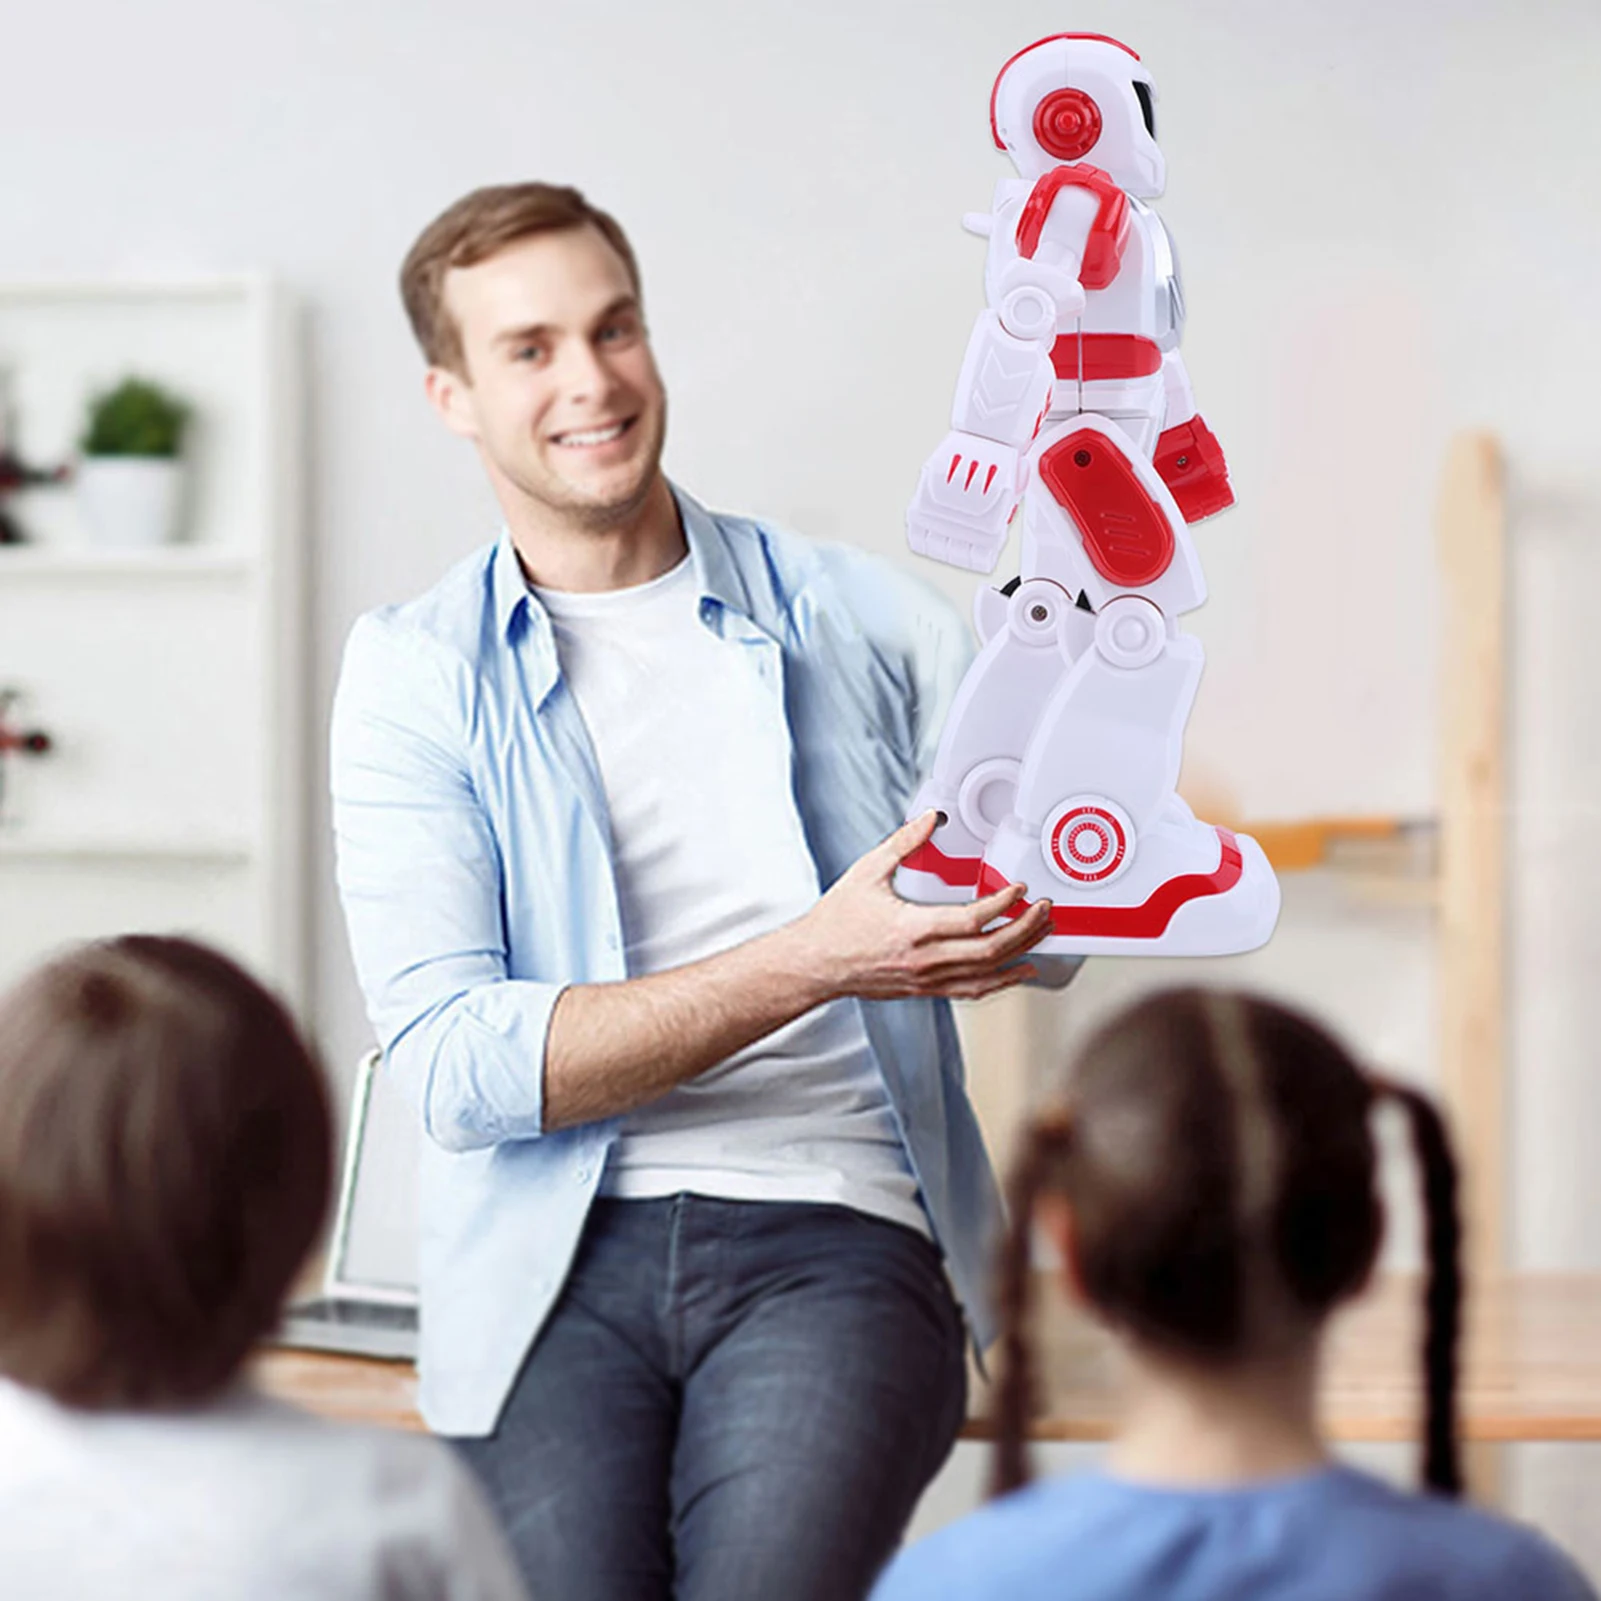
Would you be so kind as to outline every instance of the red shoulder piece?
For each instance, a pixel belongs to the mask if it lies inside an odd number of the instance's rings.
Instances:
[[[1164,431],[1157,441],[1152,463],[1174,497],[1187,523],[1193,523],[1230,507],[1235,500],[1228,479],[1227,466],[1221,446],[1200,415]]]
[[[1130,228],[1130,215],[1127,196],[1106,172],[1087,164],[1059,165],[1037,180],[1020,215],[1015,239],[1021,256],[1032,259],[1036,251],[1053,202],[1065,187],[1087,188],[1097,196],[1098,210],[1089,233],[1079,277],[1085,289],[1104,289],[1114,280],[1121,263]]]

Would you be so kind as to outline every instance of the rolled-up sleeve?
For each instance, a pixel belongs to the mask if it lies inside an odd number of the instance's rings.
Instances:
[[[897,561],[850,546],[829,543],[817,547],[842,585],[855,615],[875,644],[903,667],[911,756],[918,781],[931,769],[948,711],[977,648],[971,631],[958,608],[927,580]]]
[[[541,1134],[543,1068],[549,1021],[563,984],[508,978],[499,848],[472,780],[465,739],[471,713],[471,669],[430,638],[377,613],[359,619],[347,643],[332,715],[330,770],[338,884],[359,983],[388,1068],[417,1107],[427,1135],[446,1149],[460,1151]]]
[[[931,585],[896,570],[903,587],[903,600],[910,643],[909,657],[914,688],[912,713],[916,740],[915,759],[919,779],[930,773],[950,706],[976,651],[972,634],[957,608]]]

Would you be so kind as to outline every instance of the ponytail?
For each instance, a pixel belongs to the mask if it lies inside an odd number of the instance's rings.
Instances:
[[[1430,1098],[1407,1086],[1366,1075],[1343,1044],[1311,1019],[1269,1000],[1189,989],[1148,997],[1102,1026],[1081,1050],[1072,1070],[1070,1105],[1029,1125],[1009,1184],[1009,1227],[998,1266],[997,1297],[1001,1326],[994,1405],[993,1496],[1016,1490],[1030,1479],[1026,1440],[1037,1397],[1030,1327],[1032,1224],[1042,1192],[1061,1193],[1072,1205],[1075,1259],[1087,1299],[1121,1334],[1211,1365],[1251,1354],[1321,1322],[1368,1279],[1384,1229],[1371,1115],[1376,1099],[1394,1101],[1406,1115],[1422,1190],[1427,1264],[1424,1282],[1422,1480],[1429,1489],[1454,1497],[1462,1492],[1455,1412],[1463,1290],[1457,1169],[1448,1132]]]
[[[1419,1167],[1424,1201],[1426,1250],[1425,1321],[1422,1349],[1425,1397],[1422,1479],[1427,1487],[1449,1496],[1460,1496],[1463,1487],[1457,1445],[1456,1397],[1462,1289],[1457,1169],[1445,1124],[1429,1099],[1410,1087],[1386,1080],[1374,1079],[1376,1093],[1397,1102],[1408,1117],[1413,1153]]]
[[[1020,1488],[1031,1479],[1026,1433],[1036,1406],[1036,1386],[1030,1327],[1032,1295],[1032,1235],[1035,1204],[1044,1182],[1070,1145],[1070,1126],[1064,1116],[1034,1122],[1027,1131],[1022,1159],[1013,1171],[1008,1190],[1009,1224],[999,1264],[997,1298],[1001,1322],[998,1369],[993,1417],[995,1440],[989,1495],[994,1498]]]

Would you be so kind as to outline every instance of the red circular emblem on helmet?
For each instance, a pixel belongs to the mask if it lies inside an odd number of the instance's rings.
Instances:
[[[1033,133],[1038,143],[1047,153],[1061,161],[1076,161],[1090,151],[1099,139],[1102,129],[1102,118],[1097,103],[1083,91],[1068,88],[1052,92],[1040,102],[1033,119]]]
[[[1120,823],[1109,811],[1094,807],[1081,807],[1069,812],[1057,821],[1050,834],[1050,848],[1055,864],[1070,879],[1084,883],[1096,883],[1112,875],[1122,863],[1127,851],[1127,840]]]

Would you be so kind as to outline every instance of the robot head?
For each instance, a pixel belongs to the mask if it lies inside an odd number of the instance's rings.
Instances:
[[[1084,162],[1106,171],[1119,186],[1140,200],[1159,197],[1165,185],[1165,163],[1154,138],[1153,89],[1150,76],[1133,50],[1106,36],[1068,33],[1045,37],[1012,56],[998,74],[991,97],[991,125],[996,145],[1010,155],[1022,176],[1033,180],[1060,164]]]

